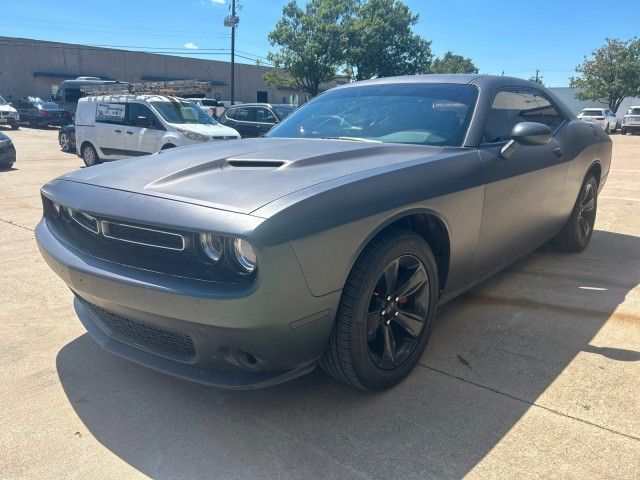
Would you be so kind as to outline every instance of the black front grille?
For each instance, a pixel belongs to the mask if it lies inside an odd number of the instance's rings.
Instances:
[[[166,329],[152,324],[136,320],[130,319],[103,309],[94,305],[89,306],[97,315],[102,323],[117,336],[120,336],[124,340],[168,355],[183,360],[189,360],[195,356],[195,348],[191,337],[185,334]]]
[[[184,237],[181,235],[163,231],[148,228],[122,224],[109,221],[103,221],[102,224],[103,233],[105,237],[130,243],[179,251],[184,250],[185,246]]]

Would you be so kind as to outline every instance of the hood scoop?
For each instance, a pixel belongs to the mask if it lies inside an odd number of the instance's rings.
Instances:
[[[287,164],[287,162],[281,160],[243,159],[228,159],[222,168],[228,168],[259,169],[276,169],[281,167]]]

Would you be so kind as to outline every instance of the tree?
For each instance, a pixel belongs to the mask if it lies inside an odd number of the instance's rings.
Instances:
[[[543,76],[539,75],[539,70],[536,70],[536,74],[530,77],[529,80],[530,81],[538,84],[544,87]]]
[[[346,22],[351,18],[356,0],[312,0],[307,3],[304,10],[297,5],[295,0],[292,0],[283,7],[283,15],[268,37],[271,45],[281,47],[277,52],[270,52],[267,57],[282,72],[270,72],[263,77],[268,84],[276,86],[285,86],[303,91],[313,96],[317,95],[320,84],[334,79],[339,67],[344,64],[346,45]]]
[[[615,112],[626,97],[640,95],[640,39],[634,38],[627,41],[622,41],[615,39],[607,39],[604,46],[594,51],[591,58],[587,59],[575,69],[578,75],[570,79],[571,86],[580,90],[576,97],[581,100],[593,100],[608,104],[609,108]]]
[[[352,68],[355,79],[359,80],[380,77],[421,73],[427,73],[432,59],[431,43],[413,32],[412,27],[418,22],[419,16],[413,15],[406,4],[399,0],[363,0],[356,5],[354,17],[347,24],[348,49],[345,57],[347,65]]]
[[[442,58],[436,58],[433,62],[431,66],[430,72],[439,74],[454,73],[469,73],[476,74],[478,73],[478,69],[470,58],[466,58],[460,55],[455,54],[451,51],[447,51]]]

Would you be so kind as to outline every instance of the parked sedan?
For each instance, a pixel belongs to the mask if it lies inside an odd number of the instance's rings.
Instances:
[[[600,126],[608,133],[616,132],[617,126],[617,120],[614,113],[608,108],[585,108],[579,113],[578,118],[587,122],[596,124]]]
[[[264,135],[275,125],[292,113],[296,107],[292,105],[284,104],[266,104],[261,103],[251,104],[250,103],[231,106],[224,111],[219,120],[222,124],[230,127],[238,131],[242,138],[260,137]]]
[[[438,307],[549,240],[560,250],[576,253],[587,248],[593,232],[598,197],[609,172],[612,144],[604,130],[579,120],[549,91],[534,83],[514,78],[471,75],[428,75],[378,79],[345,85],[323,93],[281,122],[264,138],[193,146],[69,173],[42,187],[44,213],[35,235],[44,259],[74,293],[76,313],[91,335],[104,348],[140,364],[199,383],[235,389],[271,385],[304,374],[318,365],[337,379],[362,390],[383,390],[401,381],[419,361],[431,334]]]
[[[37,97],[26,97],[15,102],[14,105],[20,116],[20,123],[27,123],[32,127],[55,126],[61,126],[70,122],[69,113],[61,109],[55,102],[45,101]]]
[[[58,141],[61,148],[64,152],[76,152],[75,135],[75,124],[65,125],[66,126],[61,127],[58,133]]]
[[[16,151],[12,141],[6,134],[0,132],[0,169],[11,169],[16,160]]]

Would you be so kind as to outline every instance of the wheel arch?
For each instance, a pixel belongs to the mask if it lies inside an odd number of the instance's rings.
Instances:
[[[596,182],[600,187],[602,172],[602,168],[601,163],[599,159],[596,159],[590,166],[587,170],[586,174],[585,175],[585,179],[589,174],[593,174],[596,180]]]
[[[415,209],[404,211],[392,216],[376,227],[364,240],[354,255],[349,266],[348,273],[350,273],[357,259],[372,240],[391,231],[399,229],[405,229],[413,231],[422,237],[432,250],[438,268],[439,286],[439,294],[441,295],[445,288],[449,272],[451,248],[451,240],[450,228],[444,217],[433,209]]]

